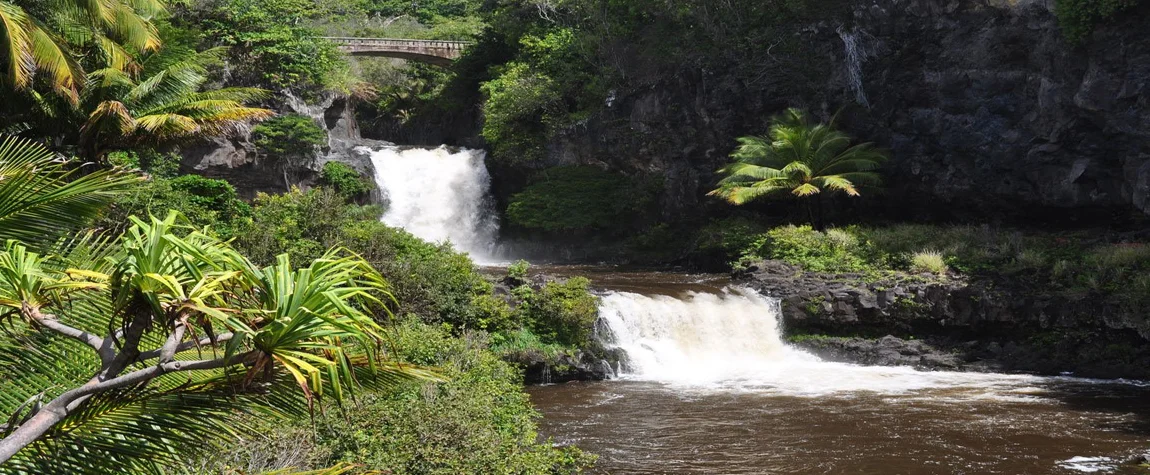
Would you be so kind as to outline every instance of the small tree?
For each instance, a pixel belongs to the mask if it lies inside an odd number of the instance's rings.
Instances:
[[[421,370],[389,361],[379,350],[385,331],[371,315],[372,308],[386,313],[387,283],[370,265],[349,252],[334,250],[298,269],[284,255],[267,267],[257,267],[224,242],[179,225],[179,215],[173,211],[164,219],[138,220],[118,241],[80,241],[49,255],[40,255],[12,240],[0,251],[0,321],[27,339],[23,351],[0,343],[0,376],[5,382],[0,408],[12,412],[7,424],[0,425],[0,466],[9,461],[17,473],[41,473],[43,463],[65,472],[122,473],[159,470],[126,470],[130,464],[173,463],[180,445],[192,444],[227,429],[225,416],[216,409],[250,401],[241,395],[259,393],[272,406],[284,404],[282,391],[293,386],[309,401],[326,394],[340,401],[350,391],[374,379],[387,386],[409,378],[435,377]]]
[[[886,154],[869,143],[851,145],[852,137],[833,128],[833,124],[811,124],[803,111],[792,108],[774,119],[767,137],[751,136],[738,138],[740,145],[731,155],[735,162],[718,171],[724,177],[709,195],[719,197],[737,206],[765,198],[792,196],[805,200],[810,221],[819,229],[823,228],[821,196],[825,193],[843,192],[850,196],[860,196],[859,188],[879,185],[882,179],[876,171],[887,158]]]
[[[284,178],[285,189],[290,190],[293,181],[289,179],[289,173],[293,170],[310,166],[314,161],[316,148],[327,143],[327,133],[310,118],[297,114],[284,114],[265,121],[253,129],[254,142],[261,152],[278,163]]]

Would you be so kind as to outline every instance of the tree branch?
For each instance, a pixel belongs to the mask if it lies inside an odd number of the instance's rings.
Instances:
[[[181,321],[176,322],[172,332],[160,350],[160,363],[166,363],[172,361],[178,347],[182,342],[185,333],[187,329],[186,324]]]
[[[38,325],[42,327],[85,344],[95,350],[100,356],[103,362],[110,361],[114,356],[114,352],[109,346],[105,344],[105,339],[93,334],[65,324],[59,321],[55,315],[41,313],[39,309],[29,306],[25,303],[23,311],[27,317]]]
[[[29,419],[0,441],[0,464],[5,462],[22,449],[40,438],[78,406],[72,403],[105,391],[140,384],[168,373],[182,371],[217,369],[242,363],[256,354],[255,350],[231,357],[211,360],[173,361],[161,364],[102,381],[96,378],[81,386],[65,392],[46,405]]]
[[[229,332],[221,334],[216,336],[214,342],[209,336],[196,341],[185,342],[178,345],[175,350],[176,354],[195,348],[212,345],[228,341],[234,337],[234,334]],[[142,352],[135,362],[144,362],[150,359],[156,358],[161,356],[161,350],[153,350]]]

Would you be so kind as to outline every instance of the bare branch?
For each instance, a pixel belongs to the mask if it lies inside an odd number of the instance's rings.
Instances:
[[[196,348],[222,343],[231,340],[235,334],[228,332],[216,336],[214,341],[208,337],[203,338],[197,341],[184,342],[178,345],[175,350],[176,354]],[[161,350],[153,350],[142,352],[135,362],[144,362],[150,359],[156,358],[161,356]]]
[[[114,355],[113,350],[105,344],[105,339],[93,334],[65,324],[59,321],[55,315],[41,313],[39,309],[25,305],[23,311],[26,316],[40,326],[64,336],[71,338],[87,345],[96,351],[104,362],[109,361]]]

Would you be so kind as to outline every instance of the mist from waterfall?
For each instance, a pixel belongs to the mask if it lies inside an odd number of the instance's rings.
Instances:
[[[498,230],[498,221],[493,201],[490,195],[490,176],[484,164],[485,152],[481,150],[438,148],[387,147],[372,152],[376,182],[387,203],[387,209],[381,220],[389,225],[402,228],[422,239],[433,242],[450,242],[457,250],[468,253],[477,263],[494,263]]]
[[[863,391],[876,393],[897,394],[926,389],[962,387],[981,395],[991,390],[1023,390],[1037,378],[1031,376],[948,372],[926,372],[907,367],[869,367],[824,361],[784,343],[779,327],[780,306],[778,301],[746,289],[728,288],[719,293],[690,292],[682,296],[644,295],[627,292],[609,292],[601,297],[599,339],[606,347],[620,349],[627,356],[619,376],[624,379],[661,382],[679,387],[747,391],[763,391],[795,396],[815,396]]]

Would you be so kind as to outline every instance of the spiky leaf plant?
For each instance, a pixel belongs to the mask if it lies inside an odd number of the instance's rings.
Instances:
[[[309,409],[316,398],[327,397],[340,401],[364,385],[385,388],[415,378],[435,379],[434,373],[390,361],[381,346],[387,333],[372,317],[371,311],[386,312],[387,284],[365,261],[347,251],[334,250],[302,268],[294,268],[285,256],[267,268],[257,268],[222,241],[188,228],[174,211],[163,219],[138,220],[122,238],[103,244],[98,239],[70,246],[53,255],[40,255],[11,240],[0,253],[0,319],[9,331],[0,352],[0,375],[6,382],[0,409],[11,416],[0,428],[0,473],[39,473],[37,467],[72,467],[76,473],[158,473],[198,450],[211,450],[210,443],[236,428],[230,425],[229,411],[262,407],[277,411]]]

